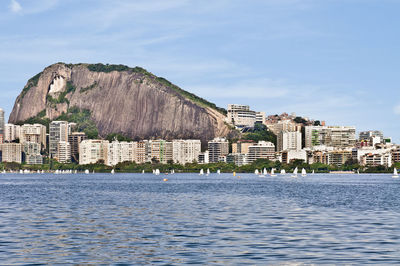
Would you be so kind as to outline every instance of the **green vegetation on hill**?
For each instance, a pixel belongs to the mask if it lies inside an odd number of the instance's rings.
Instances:
[[[113,139],[117,139],[119,141],[126,141],[131,142],[132,140],[132,139],[121,134],[117,133],[112,133],[108,135],[107,134],[106,140],[110,141],[111,142],[115,140]]]
[[[75,91],[76,89],[72,83],[73,82],[67,81],[66,85],[66,89],[62,92],[59,95],[56,99],[49,95],[47,95],[47,101],[54,105],[57,104],[61,103],[65,103],[69,104],[69,100],[66,97],[67,94]]]
[[[226,115],[227,111],[223,108],[219,108],[214,104],[204,99],[184,90],[173,84],[164,78],[158,77],[155,75],[140,67],[136,67],[132,68],[124,65],[112,65],[106,64],[106,65],[98,63],[99,64],[90,64],[86,66],[90,71],[99,72],[103,72],[108,73],[114,71],[125,71],[142,74],[151,79],[158,82],[159,84],[163,86],[171,89],[180,95],[189,100],[203,107],[208,107],[213,109],[225,115]]]
[[[276,147],[277,143],[277,139],[276,135],[272,132],[268,130],[268,129],[265,125],[260,123],[256,123],[253,130],[249,132],[242,135],[242,139],[247,140],[252,140],[256,142],[261,141],[267,141],[271,142],[275,144]]]

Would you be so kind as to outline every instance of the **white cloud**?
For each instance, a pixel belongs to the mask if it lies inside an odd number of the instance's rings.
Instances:
[[[19,13],[22,9],[21,5],[20,4],[20,3],[15,0],[11,0],[9,7],[11,11],[15,13]]]
[[[400,104],[396,105],[393,109],[393,110],[396,115],[400,115]]]

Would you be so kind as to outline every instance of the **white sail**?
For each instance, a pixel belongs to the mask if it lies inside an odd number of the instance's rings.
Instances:
[[[89,170],[87,168],[85,171],[85,174],[89,174]]]
[[[265,167],[263,170],[263,175],[267,175],[268,173]]]
[[[111,171],[111,174],[115,174],[115,170],[113,168]]]
[[[204,171],[205,170],[201,169],[199,175],[204,175]]]
[[[211,174],[210,173],[210,170],[208,168],[207,170],[207,175]]]
[[[297,177],[298,172],[298,168],[296,167],[293,172],[292,177]]]
[[[359,170],[357,168],[357,174],[360,174]]]
[[[220,174],[220,169],[218,169],[217,172],[217,174]]]
[[[44,170],[43,171],[42,169],[41,174],[44,174]]]
[[[160,170],[158,169],[155,170],[155,175],[159,175],[160,174]]]
[[[272,168],[271,171],[271,176],[276,176],[274,170],[276,169]]]
[[[286,173],[285,169],[282,169],[280,173],[281,175],[285,175]]]
[[[257,168],[254,173],[254,174],[259,175],[259,172]]]
[[[306,176],[307,174],[305,169],[303,167],[302,169],[302,176]]]
[[[313,169],[312,174],[315,174],[315,171]]]
[[[142,170],[142,174],[146,173],[144,172],[146,171]]]
[[[394,178],[398,178],[399,176],[396,168],[394,168],[394,172],[392,177]]]

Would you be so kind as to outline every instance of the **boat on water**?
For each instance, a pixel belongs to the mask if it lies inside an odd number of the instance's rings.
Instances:
[[[265,177],[268,173],[266,169],[267,168],[264,168],[259,176],[261,177]]]
[[[307,176],[307,173],[305,169],[303,167],[302,170],[302,175],[303,177]]]
[[[298,169],[297,166],[294,170],[292,175],[290,176],[293,177],[297,177],[298,173]]]
[[[207,175],[206,173],[207,177],[210,173],[210,170],[208,168],[207,171]]]
[[[314,169],[312,172],[312,175],[316,174],[315,173]]]
[[[285,169],[281,169],[280,175],[281,174],[282,175],[286,175],[286,173]]]
[[[115,174],[115,170],[113,168],[111,171],[111,174]]]
[[[272,168],[271,171],[271,176],[276,176],[275,172],[273,171],[276,169]]]
[[[217,172],[217,174],[220,174],[220,169],[218,169]]]
[[[142,170],[142,174],[146,173],[144,172],[146,171]]]
[[[399,176],[396,168],[394,168],[394,170],[392,178],[398,178]]]
[[[159,175],[160,174],[160,170],[158,169],[155,170],[155,175]]]
[[[85,174],[89,174],[89,170],[87,168],[85,171]]]
[[[202,168],[199,173],[199,175],[204,175],[204,170]]]
[[[259,172],[257,168],[254,173],[255,175],[259,175]]]

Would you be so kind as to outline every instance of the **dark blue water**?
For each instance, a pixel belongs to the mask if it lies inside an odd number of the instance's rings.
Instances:
[[[389,175],[314,175],[295,179],[288,177],[261,178],[250,174],[242,174],[240,179],[229,174],[201,176],[193,174],[177,174],[168,176],[168,182],[162,182],[163,176],[134,174],[48,175],[9,175],[0,175],[0,264],[28,264],[33,263],[56,264],[106,264],[117,263],[162,265],[193,264],[224,265],[259,264],[368,264],[400,263],[400,182]]]

